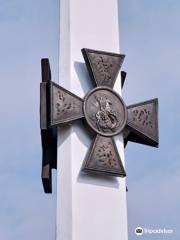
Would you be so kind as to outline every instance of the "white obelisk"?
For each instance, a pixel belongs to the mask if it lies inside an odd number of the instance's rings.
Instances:
[[[128,240],[127,227],[127,216],[126,187],[125,178],[94,176],[86,175],[81,172],[81,167],[86,154],[92,140],[80,120],[70,126],[59,128],[58,139],[58,157],[57,180],[57,213],[56,240]],[[92,87],[92,83],[87,72],[81,52],[81,48],[87,48],[112,52],[120,53],[119,44],[119,5],[118,0],[60,0],[60,45],[59,68],[59,84],[82,98]],[[116,141],[121,158],[124,164],[124,149],[122,136],[117,136]],[[121,80],[119,75],[115,85],[115,90],[121,94]]]

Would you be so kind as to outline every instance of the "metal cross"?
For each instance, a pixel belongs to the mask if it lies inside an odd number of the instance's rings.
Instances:
[[[82,166],[82,171],[99,173],[122,177],[126,177],[126,174],[113,137],[122,133],[124,137],[124,142],[125,146],[130,141],[157,147],[159,142],[158,137],[158,100],[154,99],[126,107],[125,103],[119,94],[113,90],[113,87],[125,57],[125,55],[87,49],[82,49],[82,53],[90,76],[96,87],[87,93],[83,99],[70,92],[62,87],[51,81],[51,76],[49,63],[48,59],[42,59],[41,107],[40,113],[41,119],[41,130],[43,154],[42,179],[45,193],[49,193],[52,191],[51,186],[51,168],[56,168],[57,150],[57,131],[56,127],[60,125],[72,122],[79,119],[85,119],[86,124],[92,129],[95,134],[93,142]],[[126,77],[126,72],[121,72],[122,88]]]

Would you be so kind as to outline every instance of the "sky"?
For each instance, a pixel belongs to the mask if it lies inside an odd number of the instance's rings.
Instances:
[[[180,142],[179,138],[180,130],[179,124],[180,118],[179,104],[180,74],[179,67],[180,49],[179,45],[180,41],[180,32],[178,27],[180,20],[180,2],[176,0],[161,0],[157,1],[137,0],[121,0],[120,28],[121,36],[121,52],[126,53],[126,58],[124,68],[128,74],[127,80],[123,92],[125,101],[129,104],[158,97],[159,101],[159,122],[160,144],[159,149],[152,148],[137,144],[129,144],[126,150],[126,166],[128,174],[127,179],[128,191],[128,211],[129,233],[130,240],[139,239],[134,234],[135,227],[140,226],[146,228],[156,229],[160,228],[173,229],[174,235],[144,235],[140,239],[154,239],[159,240],[166,239],[171,240],[176,240],[180,239],[180,226],[178,213],[180,212],[180,195],[178,188],[180,181]]]
[[[0,200],[0,239],[7,240],[47,240],[55,238],[55,218],[56,202],[55,179],[53,183],[53,195],[44,195],[40,177],[41,173],[41,147],[39,127],[39,85],[41,78],[40,59],[47,56],[50,60],[54,80],[58,78],[58,43],[59,29],[58,0],[0,0],[0,30],[1,34],[0,41],[1,55],[0,73],[1,85],[0,94],[1,98],[0,107],[1,124],[0,129],[0,185],[1,189]],[[179,89],[180,69],[179,65],[180,51],[180,33],[179,29],[180,15],[180,0],[160,0],[156,1],[138,0],[121,0],[120,20],[121,50],[126,56],[123,68],[128,73],[123,92],[123,96],[127,105],[157,97],[159,98],[159,117],[160,145],[159,149],[136,144],[129,143],[125,151],[126,158],[127,184],[129,190],[127,195],[128,199],[129,240],[136,240],[134,233],[135,227],[139,226],[147,228],[165,228],[174,230],[173,235],[145,235],[136,239],[180,240],[180,227],[178,214],[180,210],[180,194],[178,190],[180,183],[180,142],[179,138],[180,132]],[[54,171],[54,180],[56,175]]]

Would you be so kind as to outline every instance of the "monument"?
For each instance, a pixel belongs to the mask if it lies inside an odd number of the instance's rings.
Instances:
[[[98,0],[60,0],[60,46],[59,69],[59,84],[52,80],[49,59],[42,59],[42,81],[40,89],[40,110],[42,145],[43,153],[42,176],[44,190],[47,194],[52,192],[52,179],[51,168],[57,168],[57,209],[56,240],[111,240],[128,239],[127,222],[127,214],[124,149],[128,141],[158,147],[158,100],[154,99],[129,106],[126,105],[121,96],[121,90],[124,84],[126,73],[121,70],[125,56],[119,53],[119,1],[115,0],[108,1]]]

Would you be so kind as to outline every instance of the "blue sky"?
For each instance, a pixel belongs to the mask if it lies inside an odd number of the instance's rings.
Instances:
[[[41,169],[41,152],[39,128],[39,84],[41,79],[40,58],[49,57],[51,62],[53,78],[58,78],[58,0],[0,0],[1,61],[0,70],[1,88],[0,115],[2,115],[0,141],[1,146],[0,157],[0,239],[9,240],[54,239],[55,233],[55,202],[56,194],[50,195],[44,195],[40,179]],[[158,97],[160,106],[159,112],[160,126],[160,148],[156,149],[136,144],[129,144],[126,150],[127,183],[129,190],[128,194],[129,236],[130,240],[135,240],[134,227],[139,226],[153,228],[174,228],[174,234],[170,236],[142,236],[141,240],[152,239],[180,240],[180,235],[178,214],[180,210],[180,196],[178,187],[180,183],[180,142],[179,138],[180,132],[179,122],[180,122],[179,100],[180,78],[179,62],[180,56],[180,33],[179,29],[180,15],[180,2],[176,0],[161,0],[157,1],[137,0],[121,0],[121,14],[120,18],[121,36],[121,52],[127,54],[123,69],[129,73],[123,92],[125,101],[129,104]]]
[[[136,239],[133,232],[135,227],[140,226],[150,228],[167,228],[174,229],[174,234],[169,236],[156,235],[152,236],[145,235],[140,239],[154,239],[159,240],[161,239],[176,240],[180,239],[179,221],[178,212],[180,212],[180,195],[178,189],[180,182],[180,142],[179,138],[180,130],[179,124],[180,118],[180,113],[178,107],[180,102],[179,97],[180,81],[179,61],[180,55],[180,34],[178,25],[180,21],[180,2],[176,0],[161,0],[157,1],[135,0],[121,0],[121,51],[127,55],[124,68],[128,72],[128,76],[124,90],[124,97],[127,103],[133,103],[156,97],[159,97],[160,148],[156,149],[130,143],[126,150],[126,165],[128,174],[127,181],[129,190],[128,195],[128,215],[130,240]]]

